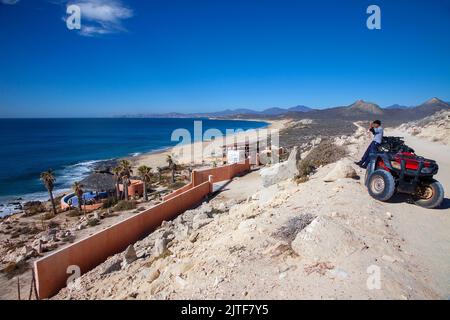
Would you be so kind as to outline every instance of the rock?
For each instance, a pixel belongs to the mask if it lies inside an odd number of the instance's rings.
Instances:
[[[217,210],[221,211],[225,211],[227,208],[225,203],[221,202],[217,207]]]
[[[263,252],[264,255],[267,255],[271,257],[276,257],[281,255],[285,252],[289,250],[290,250],[290,246],[287,244],[282,242],[278,242],[278,243],[270,247]]]
[[[157,279],[160,275],[160,271],[157,269],[152,271],[148,274],[147,281],[149,283],[151,283]]]
[[[137,260],[137,257],[136,252],[133,245],[129,245],[126,250],[124,254],[124,262],[126,262],[126,264],[130,264],[136,260]]]
[[[195,243],[196,242],[199,235],[199,232],[196,232],[192,233],[189,237],[189,241],[193,243]]]
[[[189,236],[190,230],[189,226],[185,224],[181,223],[179,223],[180,224],[177,224],[175,229],[174,230],[174,234],[176,240],[181,241],[185,239]]]
[[[100,212],[94,212],[93,217],[94,219],[99,220],[101,219],[101,217],[99,213]]]
[[[256,230],[257,226],[256,220],[254,219],[248,219],[241,222],[238,227],[238,230],[244,233],[247,233]]]
[[[178,285],[181,285],[179,286],[183,288],[187,285],[187,281],[180,277],[181,276],[177,276],[176,275],[175,280]]]
[[[36,250],[30,246],[29,246],[25,245],[27,246],[22,247],[20,251],[19,250],[19,255],[25,257],[25,259],[27,259],[33,257],[37,257],[38,255],[38,254],[37,250]]]
[[[104,266],[103,271],[101,274],[103,275],[108,274],[117,271],[121,270],[122,260],[120,257],[120,255],[117,255],[107,260],[103,265]]]
[[[202,213],[203,213],[207,214],[212,212],[213,208],[211,205],[212,204],[207,203],[203,203],[199,209],[198,210]]]
[[[388,219],[392,219],[393,218],[393,214],[389,212],[386,212],[386,217],[387,215]]]
[[[33,241],[32,246],[37,252],[38,254],[42,254],[43,253],[42,246],[42,241],[41,239],[37,239]]]
[[[300,158],[299,150],[297,145],[291,152],[287,161],[275,164],[271,167],[265,168],[260,171],[260,175],[262,179],[263,186],[267,187],[277,183],[285,180],[294,178],[298,173],[297,164]]]
[[[341,258],[345,258],[362,247],[362,243],[353,232],[335,221],[331,218],[326,216],[320,216],[316,218],[306,227],[297,234],[291,245],[292,250],[300,256],[311,259],[314,261],[332,261]]]
[[[207,214],[205,213],[200,213],[196,215],[195,215],[193,219],[192,226],[193,230],[196,230],[208,224],[212,221],[213,221],[213,218],[209,218]]]
[[[338,161],[334,168],[323,178],[323,181],[327,182],[331,182],[344,178],[357,178],[358,176],[355,170],[352,166],[348,160],[341,160],[339,161]]]
[[[167,247],[167,241],[164,237],[160,237],[155,240],[154,248],[153,252],[155,257],[159,257],[160,256],[166,251]]]

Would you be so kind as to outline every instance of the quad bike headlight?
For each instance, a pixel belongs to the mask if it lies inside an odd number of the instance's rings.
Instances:
[[[425,167],[421,169],[421,173],[426,174],[431,174],[433,171],[434,170],[430,167]]]
[[[401,164],[395,161],[391,161],[391,166],[395,169],[396,169],[400,170],[401,168]]]

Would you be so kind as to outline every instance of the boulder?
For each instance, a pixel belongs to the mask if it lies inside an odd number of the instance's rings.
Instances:
[[[129,245],[126,250],[124,254],[124,263],[129,264],[137,260],[137,257],[136,252],[133,245]]]
[[[350,161],[346,160],[341,160],[336,163],[336,164],[334,168],[323,178],[323,181],[327,182],[331,182],[335,181],[339,179],[348,178],[357,178],[358,176],[355,170],[350,163]]]
[[[294,252],[305,259],[315,261],[327,261],[334,262],[342,258],[344,259],[364,246],[359,239],[353,232],[330,217],[324,216],[319,216],[312,221],[308,226],[299,232],[291,243],[291,247]]]
[[[299,150],[298,147],[294,147],[294,148],[291,152],[287,161],[275,164],[272,166],[261,170],[260,173],[264,187],[267,187],[277,183],[285,180],[294,178],[298,173],[298,169],[297,164],[300,158]]]
[[[121,270],[122,260],[120,256],[121,255],[115,255],[103,263],[103,270],[101,273],[101,275],[105,275],[113,272]]]
[[[158,257],[162,255],[166,251],[167,247],[167,240],[164,238],[166,237],[160,237],[156,239],[155,238],[155,242],[153,252],[155,257]]]
[[[193,230],[196,230],[208,224],[212,221],[213,221],[213,218],[209,218],[207,214],[205,213],[200,213],[196,215],[195,215],[193,219],[192,226]]]

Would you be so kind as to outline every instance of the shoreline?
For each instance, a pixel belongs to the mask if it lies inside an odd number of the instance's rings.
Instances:
[[[113,161],[119,161],[124,159],[129,160],[132,164],[134,169],[143,164],[151,166],[154,170],[158,166],[162,167],[166,166],[166,156],[172,154],[176,146],[169,146],[146,152],[138,153],[134,155],[130,154],[126,156],[102,160],[89,160],[81,162],[83,163],[90,163],[95,161],[96,165],[90,169],[90,170],[83,178],[89,176],[93,171],[107,163]],[[23,205],[30,201],[35,201],[48,202],[49,200],[48,192],[45,189],[40,192],[27,193],[21,194],[0,196],[0,219],[13,215],[21,213]],[[291,120],[278,120],[256,119],[225,119],[230,121],[252,121],[266,123],[267,125],[263,127],[254,129],[254,130],[263,129],[280,129],[282,125],[277,126],[277,123],[284,123]],[[70,188],[54,189],[54,194],[55,198],[62,196],[70,192]],[[205,148],[209,143],[209,141],[193,142],[192,146],[202,142]],[[214,118],[208,118],[208,120],[225,120]]]
[[[181,153],[188,148],[190,149],[201,148],[214,148],[221,147],[217,144],[221,144],[222,139],[214,142],[208,141],[199,141],[183,146],[177,150],[177,146],[169,147],[163,150],[145,153],[142,154],[135,157],[125,157],[120,159],[126,159],[131,161],[134,169],[142,165],[150,166],[153,170],[157,167],[163,167],[167,165],[166,160],[166,156],[170,155],[173,156],[176,151],[181,151]],[[286,124],[292,121],[291,119],[270,120],[264,119],[228,119],[226,120],[239,121],[252,121],[265,122],[267,125],[261,128],[251,129],[256,131],[261,129],[268,130],[280,130],[284,128]],[[194,164],[199,163],[199,157],[190,157],[185,155],[177,158],[178,164],[191,164],[193,158]],[[241,135],[245,136],[245,131],[243,132],[237,132],[227,136],[223,135],[224,139],[235,139],[241,137]],[[248,140],[257,138],[250,134]],[[220,120],[218,119],[209,119],[212,120]]]

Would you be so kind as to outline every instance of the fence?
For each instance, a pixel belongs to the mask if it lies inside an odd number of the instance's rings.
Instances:
[[[35,261],[34,268],[39,298],[41,299],[51,297],[66,285],[67,280],[70,275],[67,271],[69,266],[78,266],[82,274],[89,271],[113,255],[126,249],[127,246],[143,238],[160,225],[162,221],[173,219],[179,214],[193,207],[202,201],[212,190],[213,182],[228,180],[239,173],[250,170],[249,160],[244,163],[234,164],[226,166],[192,172],[192,182],[165,197],[163,202],[149,209],[115,224],[88,237]]]

